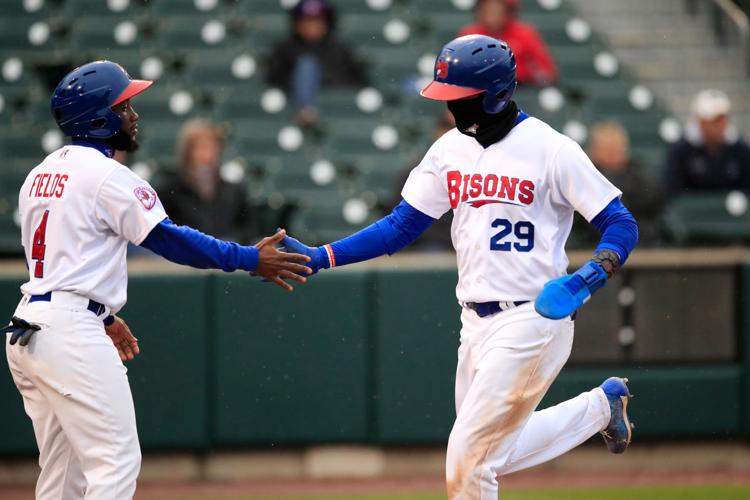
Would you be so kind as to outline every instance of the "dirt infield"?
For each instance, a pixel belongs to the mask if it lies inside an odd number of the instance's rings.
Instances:
[[[324,497],[342,495],[404,495],[420,493],[439,493],[443,491],[443,481],[441,477],[430,477],[326,480],[322,481],[306,480],[291,480],[236,482],[197,482],[163,483],[147,482],[139,485],[137,499],[144,500],[198,498],[222,498],[251,497],[273,498],[291,496],[308,495]],[[683,486],[712,485],[750,485],[750,476],[744,471],[660,472],[597,473],[593,472],[577,473],[562,471],[537,470],[519,473],[500,479],[504,491],[573,488],[656,486],[673,485]],[[33,486],[4,486],[0,492],[0,500],[17,500],[33,498]]]

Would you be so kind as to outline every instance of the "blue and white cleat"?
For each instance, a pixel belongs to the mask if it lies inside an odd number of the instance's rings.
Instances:
[[[600,385],[608,400],[610,408],[611,416],[610,420],[607,426],[601,433],[610,452],[617,454],[624,453],[631,441],[633,425],[629,422],[627,414],[627,405],[632,396],[627,385],[628,378],[610,377]]]

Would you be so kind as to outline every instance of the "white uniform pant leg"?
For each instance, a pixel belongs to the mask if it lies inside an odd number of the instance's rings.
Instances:
[[[86,481],[78,459],[51,406],[44,396],[17,368],[13,354],[18,352],[17,346],[11,346],[7,341],[11,335],[7,333],[6,352],[13,380],[22,396],[26,413],[31,418],[39,451],[39,465],[41,470],[37,481],[35,496],[36,500],[74,500],[83,499],[86,486]]]
[[[86,310],[72,311],[35,303],[19,311],[22,318],[46,326],[36,334],[27,348],[19,348],[15,356],[20,370],[43,395],[54,413],[77,457],[86,480],[86,499],[129,499],[133,497],[140,468],[141,457],[132,398],[125,368],[109,338],[105,334],[101,320]],[[47,444],[40,443],[40,451]]]
[[[469,373],[471,377],[469,388],[459,406],[456,420],[449,439],[446,466],[448,496],[452,499],[496,500],[498,492],[497,474],[509,461],[522,430],[569,356],[573,338],[573,322],[568,319],[555,321],[540,317],[529,304],[488,318],[479,318],[475,313],[465,311],[462,315],[462,344],[466,345],[462,361],[472,367],[459,367],[457,378]],[[466,382],[457,380],[457,389]]]
[[[516,446],[507,464],[497,472],[500,476],[538,465],[561,455],[583,443],[593,435],[605,428],[610,418],[609,404],[601,388],[596,388],[552,407],[533,413],[519,436]]]

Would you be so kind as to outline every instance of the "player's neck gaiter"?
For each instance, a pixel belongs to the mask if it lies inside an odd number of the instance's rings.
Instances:
[[[515,102],[511,100],[507,107],[497,114],[487,113],[483,107],[483,98],[447,101],[447,105],[449,110],[454,116],[458,130],[462,133],[474,138],[485,148],[497,142],[506,136],[515,124],[518,114],[518,108]]]

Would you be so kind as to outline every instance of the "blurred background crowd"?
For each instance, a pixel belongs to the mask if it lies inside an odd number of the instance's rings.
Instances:
[[[121,63],[134,77],[158,80],[155,86],[133,103],[140,116],[139,152],[119,159],[154,184],[172,220],[248,244],[281,225],[312,244],[335,239],[387,213],[398,201],[402,182],[432,141],[454,125],[443,104],[422,100],[417,92],[431,78],[434,59],[441,46],[456,35],[479,33],[507,40],[517,57],[519,86],[515,98],[521,109],[544,120],[582,144],[597,167],[624,192],[623,198],[640,223],[642,247],[748,241],[750,233],[747,196],[750,191],[750,148],[743,137],[750,123],[746,88],[748,71],[721,23],[702,25],[709,2],[664,2],[701,29],[684,28],[691,40],[674,32],[661,47],[645,21],[641,32],[617,32],[618,2],[543,0],[101,0],[21,0],[4,4],[0,28],[0,150],[4,154],[0,198],[0,252],[8,257],[20,254],[15,216],[17,189],[27,171],[63,142],[49,113],[48,98],[59,78],[81,62],[105,58]],[[665,53],[686,42],[718,54],[715,66],[696,68],[693,60],[678,60],[664,65]],[[449,215],[422,237],[416,249],[450,250]],[[589,247],[598,237],[579,219],[574,226],[570,247]],[[661,50],[657,66],[643,54]],[[731,8],[741,13],[748,3],[740,1]]]

